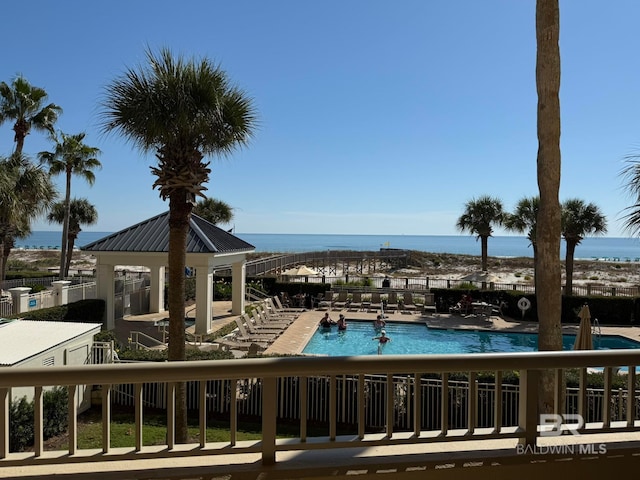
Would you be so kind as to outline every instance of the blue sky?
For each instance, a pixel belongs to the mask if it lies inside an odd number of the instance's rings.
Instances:
[[[57,128],[68,134],[87,132],[86,143],[101,149],[102,167],[92,188],[74,177],[71,194],[89,199],[98,209],[99,223],[85,230],[115,231],[169,209],[152,188],[154,156],[144,156],[117,136],[100,134],[98,111],[105,87],[129,67],[145,64],[145,48],[169,47],[174,53],[213,59],[254,100],[261,124],[249,146],[226,158],[213,158],[208,194],[234,206],[237,233],[456,234],[455,223],[468,200],[486,194],[500,198],[509,212],[523,196],[537,195],[536,169],[535,0],[352,0],[120,1],[105,2],[32,0],[27,7],[14,1],[3,5],[1,81],[9,82],[19,73],[49,93],[49,100],[64,108]],[[626,236],[619,217],[630,202],[619,175],[626,155],[640,152],[640,36],[637,32],[640,2],[625,0],[605,3],[593,0],[560,1],[562,152],[561,200],[577,197],[597,204],[608,218],[609,236]],[[26,139],[25,152],[33,156],[53,145],[35,131]],[[13,148],[11,124],[0,126],[0,155],[8,155]],[[56,230],[60,228],[38,220],[33,230]]]

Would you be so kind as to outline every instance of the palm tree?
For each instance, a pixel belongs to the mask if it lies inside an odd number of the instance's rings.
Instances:
[[[561,325],[561,281],[560,258],[561,212],[559,197],[561,158],[560,145],[560,104],[559,99],[560,77],[559,24],[559,9],[558,0],[536,0],[536,34],[537,48],[536,65],[538,153],[537,158],[537,178],[539,190],[539,211],[536,226],[536,244],[537,248],[536,269],[536,299],[539,325],[538,350],[558,350],[562,349]],[[554,385],[554,372],[546,370],[541,373],[539,387],[539,413],[553,413]]]
[[[51,103],[45,105],[47,98],[47,93],[41,88],[33,86],[22,76],[17,76],[10,85],[4,82],[0,82],[0,125],[7,121],[14,121],[14,127],[15,153],[22,153],[25,139],[32,129],[53,134],[54,130],[54,125],[62,111],[61,107]]]
[[[227,224],[231,222],[233,218],[233,208],[229,206],[226,202],[212,198],[205,198],[197,202],[193,209],[193,213],[199,216],[215,225],[220,224]]]
[[[209,162],[203,160],[206,155],[229,154],[236,148],[247,144],[256,125],[256,117],[251,100],[239,89],[231,85],[224,71],[207,59],[195,60],[176,57],[166,48],[156,55],[147,50],[148,67],[137,70],[129,69],[108,86],[103,104],[102,120],[104,132],[118,132],[145,152],[155,152],[159,165],[150,169],[157,178],[152,187],[158,188],[161,198],[169,201],[168,295],[169,313],[169,336],[168,357],[170,361],[185,360],[184,301],[186,243],[192,206],[197,196],[202,196],[210,173]],[[187,441],[185,384],[179,384],[176,389],[176,441],[183,442]]]
[[[62,281],[69,271],[65,266],[69,264],[72,250],[68,248],[67,242],[69,234],[70,203],[71,193],[71,179],[73,174],[82,177],[89,185],[93,185],[95,178],[93,170],[102,167],[96,156],[100,153],[99,149],[84,144],[85,132],[74,135],[61,134],[61,141],[55,137],[55,150],[51,152],[39,152],[40,161],[49,165],[49,175],[65,174],[65,217],[63,223],[59,277]]]
[[[33,164],[22,154],[14,153],[10,158],[0,159],[0,227],[1,259],[0,270],[1,280],[5,279],[6,265],[9,254],[14,245],[15,238],[23,238],[29,234],[31,221],[44,213],[55,199],[57,193],[49,175],[41,168]]]
[[[513,213],[506,216],[504,225],[507,230],[514,231],[526,235],[533,249],[534,268],[534,272],[537,254],[537,247],[536,230],[537,218],[539,207],[539,197],[535,196],[533,197],[525,197],[519,200]]]
[[[77,199],[75,198],[70,201],[68,211],[64,202],[57,202],[52,206],[47,218],[49,222],[54,223],[63,224],[68,217],[68,235],[67,239],[68,251],[67,259],[64,270],[65,272],[65,277],[68,276],[73,251],[78,234],[82,231],[81,225],[92,225],[96,223],[98,219],[98,213],[94,206],[86,199]]]
[[[575,247],[580,243],[586,235],[598,235],[607,233],[606,219],[597,206],[593,203],[585,204],[585,202],[579,199],[569,199],[562,203],[562,234],[566,243],[566,256],[565,260],[566,278],[566,295],[572,296],[572,285]]]
[[[465,211],[459,218],[456,226],[462,232],[468,231],[470,234],[474,234],[481,240],[482,270],[487,272],[488,266],[488,238],[493,234],[493,225],[503,225],[505,218],[502,202],[498,199],[487,195],[468,201],[465,205]]]
[[[628,213],[623,218],[625,222],[625,227],[632,236],[640,236],[640,156],[636,155],[631,155],[626,158],[626,165],[619,174],[623,179],[625,188],[633,198],[633,204],[625,209]]]

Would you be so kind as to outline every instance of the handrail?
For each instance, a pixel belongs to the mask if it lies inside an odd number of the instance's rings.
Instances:
[[[251,358],[239,360],[135,363],[131,364],[8,368],[0,376],[0,464],[29,465],[46,463],[40,443],[33,453],[9,453],[8,441],[10,390],[17,387],[30,387],[69,386],[72,395],[76,395],[78,386],[98,385],[102,393],[103,438],[107,440],[101,451],[77,449],[76,403],[70,397],[69,406],[70,431],[74,432],[68,448],[74,462],[131,459],[134,452],[141,452],[148,458],[166,458],[176,446],[171,429],[167,432],[167,448],[145,447],[142,443],[142,415],[136,415],[136,448],[112,450],[109,446],[112,385],[135,384],[136,411],[142,408],[144,383],[165,383],[168,394],[167,420],[174,426],[175,384],[186,382],[200,382],[200,439],[206,439],[208,384],[211,380],[230,380],[225,395],[232,406],[230,423],[231,443],[209,444],[204,440],[180,450],[181,454],[203,455],[261,452],[263,465],[275,464],[277,451],[417,444],[455,440],[461,442],[488,439],[519,439],[524,445],[535,445],[537,437],[542,435],[537,414],[539,370],[555,370],[558,380],[568,368],[605,367],[605,378],[610,378],[614,367],[628,366],[628,390],[635,390],[636,367],[640,362],[640,350],[604,350],[596,351],[535,352],[453,355],[387,355],[383,356]],[[343,375],[357,377],[359,387],[353,393],[363,413],[367,403],[364,385],[364,375],[382,375],[387,384],[375,394],[394,399],[394,378],[404,377],[410,386],[417,384],[425,373],[442,374],[441,400],[445,406],[451,392],[448,375],[455,372],[469,372],[468,420],[464,432],[449,431],[446,410],[442,410],[442,424],[436,427],[437,436],[432,435],[433,429],[423,432],[420,423],[415,423],[414,432],[393,432],[394,401],[386,402],[385,415],[387,419],[386,434],[366,434],[360,425],[358,435],[336,436],[338,394],[335,380]],[[478,393],[474,379],[478,372],[495,371],[497,380],[505,369],[519,371],[518,426],[506,428],[501,426],[500,415],[496,414],[492,429],[476,429],[474,408]],[[236,403],[246,378],[260,383],[260,394],[254,399],[259,402],[262,419],[261,439],[241,445],[234,441],[238,424]],[[276,433],[278,413],[279,383],[296,376],[300,383],[300,439],[278,439]],[[317,393],[305,379],[328,377],[328,391],[323,393],[329,420],[329,435],[308,439],[306,403]],[[622,421],[609,422],[608,400],[603,404],[607,420],[581,428],[581,435],[640,431],[635,404],[636,394],[626,396],[626,418]],[[415,390],[413,410],[437,407]],[[586,394],[586,375],[581,375],[579,391],[583,398]],[[495,393],[501,398],[501,383],[496,380]],[[36,418],[41,418],[42,408],[36,403]],[[36,422],[36,430],[43,426]],[[495,406],[499,414],[501,406]]]
[[[136,331],[131,331],[130,333],[131,343],[137,347],[141,347],[144,349],[149,350],[153,348],[154,346],[157,347],[161,346],[166,347],[166,343],[163,342],[142,332]],[[139,341],[141,337],[144,339],[149,340],[154,345],[150,347]]]

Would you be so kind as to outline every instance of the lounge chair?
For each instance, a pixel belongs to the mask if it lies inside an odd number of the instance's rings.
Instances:
[[[275,308],[279,312],[291,312],[289,313],[298,312],[302,312],[307,310],[303,307],[295,307],[287,306],[287,304],[280,301],[280,299],[277,295],[270,298]],[[283,292],[282,294],[287,295]]]
[[[320,301],[318,305],[318,309],[324,310],[333,308],[332,307],[333,301],[333,292],[331,291],[326,291],[321,301]]]
[[[348,306],[348,311],[358,311],[362,309],[362,296],[361,292],[355,292],[352,294],[352,298]]]
[[[402,309],[403,313],[409,313],[417,311],[417,307],[414,303],[413,297],[412,293],[406,291],[403,295],[403,302]]]
[[[378,292],[373,292],[371,295],[371,300],[369,305],[368,306],[368,310],[371,311],[377,311],[382,309],[381,294]]]
[[[272,329],[270,330],[280,329],[283,331],[288,327],[290,323],[285,321],[277,321],[275,320],[271,321],[267,318],[260,312],[256,308],[252,313],[251,318],[252,322],[259,329]]]
[[[275,320],[284,322],[285,321],[291,323],[294,319],[298,317],[301,312],[292,312],[287,309],[279,309],[274,299],[268,297],[264,302],[258,305],[264,312],[263,313],[267,320]]]
[[[285,324],[288,325],[294,321],[297,316],[288,316],[284,314],[280,314],[274,311],[270,305],[268,300],[265,304],[259,304],[255,306],[257,312],[262,318],[263,323],[269,323],[274,322],[275,325]]]
[[[281,327],[264,327],[257,324],[256,320],[252,318],[246,313],[242,313],[241,318],[247,331],[249,335],[259,335],[263,334],[270,335],[279,335],[285,330]]]
[[[234,337],[235,340],[249,341],[253,341],[267,343],[271,343],[276,339],[277,335],[273,333],[264,333],[254,334],[250,333],[244,323],[244,319],[241,317],[236,317],[235,321],[238,328],[239,334]]]
[[[388,295],[386,304],[385,309],[388,312],[395,312],[398,308],[398,301],[397,292],[393,291],[391,291]]]
[[[342,309],[346,307],[348,303],[348,293],[345,289],[345,291],[340,291],[335,301],[334,302],[334,306],[338,309]]]

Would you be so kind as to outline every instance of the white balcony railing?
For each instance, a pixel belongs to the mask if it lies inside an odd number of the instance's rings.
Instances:
[[[588,409],[599,409],[598,422],[587,423],[579,429],[580,436],[618,432],[640,432],[636,368],[640,363],[640,352],[632,350],[496,354],[336,357],[270,358],[212,361],[125,364],[38,368],[7,368],[0,370],[0,466],[27,466],[69,462],[71,456],[74,463],[130,459],[132,455],[156,458],[191,455],[228,455],[260,452],[263,465],[275,464],[277,452],[376,446],[420,444],[451,441],[462,442],[490,439],[512,439],[528,445],[535,445],[541,434],[537,412],[539,375],[541,368],[554,370],[559,380],[566,369],[580,369],[580,384],[577,391],[577,413],[586,419]],[[42,389],[51,386],[69,386],[69,447],[63,451],[44,451],[42,430],[43,420]],[[34,428],[36,441],[32,452],[9,452],[9,407],[11,387],[33,386],[35,390]],[[477,388],[477,372],[495,372],[494,398],[504,398],[501,379],[504,371],[518,371],[520,378],[516,425],[503,426],[503,402],[494,402],[492,419],[488,425],[478,417],[479,396],[486,395],[486,387]],[[78,449],[75,391],[85,385],[91,385],[100,390],[102,398],[102,449]],[[365,387],[365,376],[387,377],[378,393],[384,421],[378,432],[366,431],[365,421],[358,421],[349,435],[337,435],[343,412],[345,390],[337,387],[344,375],[356,378],[355,387],[347,392],[355,398],[356,418],[365,420],[371,407],[369,386]],[[178,446],[175,441],[175,382],[198,382],[200,443]],[[130,448],[112,448],[110,442],[112,385],[132,384],[135,419],[134,446]],[[167,442],[164,448],[143,445],[144,417],[144,391],[146,382],[166,384]],[[255,389],[262,425],[261,439],[255,441],[238,441],[239,403],[243,401],[247,382],[260,382],[260,388]],[[299,436],[295,438],[277,438],[276,429],[283,401],[279,385],[285,379],[295,379],[298,388]],[[206,438],[208,407],[212,397],[228,405],[229,442],[207,443]],[[460,386],[448,380],[450,373],[467,372],[468,378],[465,425],[452,428],[448,405],[458,397],[451,392]],[[604,384],[602,402],[587,402],[587,367],[603,368]],[[403,377],[403,388],[411,388],[410,402],[403,403],[403,413],[410,417],[410,428],[396,429],[398,410],[396,380]],[[324,410],[326,421],[326,435],[311,438],[307,433],[310,408]],[[424,375],[431,373],[441,374],[440,397],[435,401],[418,388]],[[613,376],[618,367],[626,367],[626,394],[612,388]],[[561,381],[556,381],[556,412],[565,413],[560,406],[565,393]],[[440,417],[434,429],[424,430],[422,418],[427,413]],[[326,387],[321,393],[310,388],[309,378],[326,378]],[[224,380],[231,387],[215,392],[208,391],[209,381]]]

